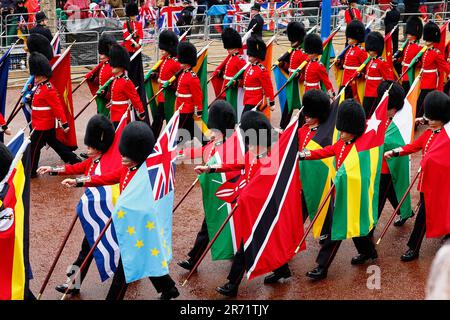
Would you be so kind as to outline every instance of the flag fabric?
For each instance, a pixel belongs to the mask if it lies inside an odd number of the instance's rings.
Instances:
[[[420,76],[415,79],[413,84],[405,98],[403,108],[395,114],[386,132],[384,147],[384,150],[391,150],[395,148],[401,147],[414,141],[414,133],[416,109],[417,102],[420,90]],[[397,199],[400,200],[405,193],[410,184],[410,156],[404,156],[402,157],[396,157],[386,160],[388,165],[392,180],[393,185]],[[409,193],[400,209],[400,214],[402,218],[406,218],[410,217],[412,213],[411,202],[411,197]]]
[[[303,194],[308,215],[311,220],[313,219],[330,188],[336,172],[334,167],[332,158],[326,158],[326,159],[306,161],[300,161],[300,175],[302,186]],[[326,121],[319,126],[315,135],[308,143],[305,148],[309,150],[315,150],[323,148],[329,145],[333,144],[333,138],[339,102],[335,100],[331,107],[331,111]],[[325,220],[326,215],[331,204],[330,198],[326,203],[319,215],[313,227],[313,234],[315,238],[319,237]]]
[[[422,56],[425,51],[426,51],[428,47],[427,46],[423,46],[421,50],[419,52],[411,61],[408,68],[407,75],[408,73],[408,78],[410,82],[411,87],[418,73],[419,68],[417,67],[417,63]]]
[[[277,65],[276,65],[273,70],[274,77],[277,90],[277,92],[285,85],[289,77],[288,73]],[[281,90],[281,91],[278,95],[279,102],[281,110],[282,114],[286,106],[287,100],[286,88],[285,88]]]
[[[156,277],[165,275],[169,273],[168,266],[172,258],[172,216],[174,195],[173,182],[175,176],[176,140],[180,112],[176,111],[159,138],[152,153],[140,167],[118,199],[113,216],[114,227],[117,234],[126,281],[128,283],[150,276]]]
[[[294,120],[279,137],[279,141],[272,147],[272,152],[264,161],[253,177],[241,192],[238,199],[237,208],[234,214],[236,241],[238,247],[243,246],[248,280],[276,269],[291,260],[304,233],[303,226],[301,198],[301,189],[298,162],[298,121]],[[301,249],[305,249],[304,244]]]
[[[11,141],[7,146],[14,155],[14,159],[9,172],[2,182],[0,182],[0,300],[24,300],[29,290],[29,281],[32,277],[31,268],[29,262],[29,214],[30,192],[30,150],[29,146],[30,142],[22,130],[21,134]]]
[[[5,118],[6,104],[7,86],[8,80],[10,61],[10,54],[11,48],[9,48],[3,55],[0,59],[0,114]],[[3,134],[0,134],[0,141],[3,141]]]
[[[384,49],[382,55],[382,56],[394,72],[396,72],[393,63],[393,46],[392,37],[393,33],[398,29],[394,28],[393,30],[386,35],[385,34],[384,41]]]
[[[290,14],[287,10],[290,6],[291,3],[288,1],[286,2],[266,2],[261,4],[261,15],[264,19],[268,19],[270,21],[264,24],[263,29],[269,31],[275,30],[275,28],[287,28],[286,16],[285,19],[280,18],[287,15],[290,16]]]
[[[36,89],[36,87],[34,84],[34,76],[30,76],[26,82],[21,92],[21,104],[23,105],[22,110],[26,119],[27,123],[30,123],[30,129],[31,127],[31,107],[32,98]]]
[[[240,173],[232,172],[218,173],[203,174],[199,176],[199,182],[202,189],[203,206],[206,220],[209,238],[212,239],[232,210],[233,205],[215,196],[216,192],[228,181],[240,177]],[[225,141],[222,145],[215,147],[215,152],[207,162],[207,165],[215,165],[243,163],[245,149],[243,140],[238,128],[234,134]],[[212,260],[223,260],[232,258],[237,249],[234,234],[234,221],[232,217],[229,222],[221,232],[211,248],[211,254]]]
[[[113,210],[119,196],[119,185],[110,186],[88,187],[79,202],[76,209],[87,240],[92,247],[101,232],[112,215]],[[120,255],[116,232],[114,228],[108,228],[95,250],[93,254],[101,280],[104,281],[112,277],[117,269]],[[120,122],[115,135],[113,143],[106,153],[102,157],[95,171],[95,175],[105,174],[112,171],[121,166],[121,158],[118,147],[122,132],[127,123],[127,117],[125,113]]]
[[[53,51],[53,55],[55,56],[61,53],[61,45],[60,36],[60,32],[58,31],[54,36],[51,42],[51,44]]]
[[[450,121],[443,128],[430,148],[421,161],[422,175],[422,191],[424,195],[426,214],[426,234],[428,238],[438,238],[450,234],[450,204],[448,195],[450,192],[450,164],[448,155],[450,154]]]
[[[332,6],[332,1],[330,0],[323,0],[325,1],[322,1],[321,9],[322,7],[321,14],[321,37],[323,38],[328,37],[331,31],[331,26]]]
[[[85,75],[85,78],[87,78],[87,81],[88,87],[93,97],[96,94],[99,88],[99,84],[95,82],[91,81],[90,81],[88,77],[90,77],[94,78],[99,77],[99,73],[102,68],[102,63],[99,63],[93,70]]]
[[[109,101],[106,97],[106,95],[111,89],[111,85],[115,77],[111,77],[103,86],[99,87],[95,94],[96,95],[97,113],[100,114],[104,115],[109,118],[110,114],[110,108],[108,108]]]
[[[295,109],[301,109],[301,97],[302,89],[298,80],[298,75],[300,71],[304,68],[308,61],[304,61],[291,75],[287,80],[286,91],[286,99],[287,103],[286,104],[288,108],[289,112],[291,112]]]
[[[178,22],[178,18],[182,11],[183,7],[179,6],[165,6],[160,10],[159,14],[158,23],[158,27],[160,30],[167,29],[171,30],[179,34],[180,32],[177,26],[176,25],[177,20]]]
[[[192,69],[197,75],[199,79],[203,94],[203,110],[206,112],[202,112],[201,123],[196,124],[201,128],[203,134],[205,134],[207,130],[206,124],[208,121],[208,111],[207,113],[208,105],[208,97],[207,92],[208,92],[207,88],[208,84],[207,82],[208,78],[207,74],[208,54],[208,46],[206,46],[197,54],[197,65]]]
[[[385,93],[371,118],[367,121],[367,127],[364,134],[356,140],[340,168],[337,171],[334,182],[336,187],[335,206],[333,217],[331,235],[333,240],[340,240],[367,235],[377,223],[378,215],[378,200],[380,173],[381,168],[386,127],[387,115],[388,94]]]
[[[446,41],[447,30],[449,23],[449,21],[447,21],[440,27],[441,39],[437,48],[443,55],[445,53]],[[447,78],[447,74],[440,70],[439,74],[438,85],[437,89],[441,91],[443,90],[445,82],[446,82]]]
[[[76,149],[77,147],[76,131],[74,117],[74,113],[72,95],[71,67],[70,54],[70,49],[67,49],[62,55],[58,56],[56,61],[52,66],[52,76],[50,80],[51,83],[55,88],[58,93],[69,127],[69,132],[65,133],[62,128],[58,126],[56,133],[57,139],[67,146]]]
[[[273,49],[273,44],[276,37],[277,36],[273,36],[266,44],[266,53],[264,61],[261,62],[261,64],[269,71],[272,65],[272,59],[273,53],[272,55]]]
[[[159,88],[159,85],[157,79],[151,78],[152,73],[153,74],[157,68],[153,68],[145,75],[144,80],[144,84],[147,97],[148,101],[150,101],[154,95],[158,92]],[[152,116],[154,120],[156,116],[158,102],[157,101],[157,97],[150,102],[150,109]]]

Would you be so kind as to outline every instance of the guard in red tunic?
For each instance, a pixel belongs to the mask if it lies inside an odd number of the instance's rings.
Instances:
[[[114,141],[115,131],[113,125],[109,119],[102,115],[94,115],[89,121],[87,125],[84,139],[84,143],[87,147],[87,159],[74,165],[56,166],[58,167],[44,166],[40,167],[37,171],[40,175],[48,173],[51,175],[75,175],[94,176],[102,156],[110,147]],[[70,277],[78,270],[90,251],[90,246],[85,236],[82,242],[81,249],[77,258],[67,270],[72,270],[66,274],[68,278],[67,282],[59,285],[55,288],[58,292],[65,293],[67,288],[71,283]],[[80,282],[77,282],[74,287],[68,290],[68,294],[78,294],[80,290],[80,286],[84,279],[87,273],[93,257],[92,255],[81,274]]]
[[[128,77],[126,71],[129,71],[130,61],[129,55],[123,47],[119,45],[113,45],[110,50],[110,63],[114,77],[111,87],[110,118],[116,128],[117,127],[123,115],[128,109],[130,101],[140,120],[144,120],[145,116],[144,108],[133,83]]]
[[[394,75],[391,67],[381,56],[384,49],[384,37],[378,32],[370,32],[366,38],[365,47],[371,58],[366,67],[365,78],[366,78],[363,105],[367,119],[369,119],[374,111],[375,110],[378,98],[377,88],[383,80],[394,80]]]
[[[229,28],[225,28],[221,35],[223,46],[227,51],[228,55],[225,59],[216,69],[213,73],[212,77],[216,77],[223,78],[222,86],[220,89],[221,92],[228,83],[246,64],[246,62],[242,54],[242,39],[239,33],[235,29]],[[222,92],[224,93],[218,98],[222,99],[226,99],[226,92]]]
[[[82,160],[56,138],[55,125],[57,119],[65,133],[69,132],[69,128],[60,98],[56,90],[49,81],[52,74],[51,67],[46,57],[39,53],[35,52],[30,55],[29,64],[30,74],[34,76],[36,89],[32,101],[31,124],[33,131],[31,138],[31,177],[36,177],[36,172],[39,162],[41,149],[47,144],[54,149],[64,162],[74,164]]]
[[[427,95],[424,102],[424,113],[429,122],[429,128],[418,138],[412,143],[385,153],[385,157],[388,159],[394,156],[405,156],[422,150],[423,157],[431,147],[445,124],[450,121],[450,98],[442,92],[435,90]],[[422,241],[426,231],[426,215],[424,197],[422,186],[423,172],[419,178],[418,189],[420,192],[420,198],[421,204],[415,222],[414,227],[408,242],[408,250],[401,257],[401,261],[408,262],[418,258]],[[440,221],[434,221],[433,223],[440,223]],[[443,195],[447,197],[449,195]]]
[[[402,78],[402,85],[404,89],[406,95],[409,91],[410,85],[414,79],[410,79],[407,71],[413,58],[419,53],[422,48],[419,44],[420,39],[422,36],[423,30],[423,26],[422,21],[419,17],[415,16],[411,16],[407,21],[406,25],[406,29],[407,43],[403,50],[398,50],[394,55],[394,63],[401,63],[401,74],[405,73]],[[420,60],[417,65],[420,66]]]
[[[357,9],[357,5],[358,1],[356,0],[350,0],[348,1],[349,9],[348,7],[345,11],[345,21],[347,25],[352,21],[355,20],[362,21],[362,15],[359,9]]]
[[[65,185],[71,187],[93,187],[98,186],[120,184],[121,193],[127,186],[136,173],[138,169],[146,159],[153,149],[155,143],[155,139],[149,126],[142,122],[134,121],[127,125],[123,131],[119,144],[119,148],[122,158],[122,166],[111,172],[103,175],[96,175],[86,178],[78,179],[67,179],[62,182]],[[172,278],[168,274],[160,277],[148,277],[159,294],[161,293],[160,299],[165,300],[169,300],[177,297],[179,293]],[[128,286],[126,282],[121,258],[118,267],[114,275],[106,300],[123,300],[125,294]]]
[[[334,97],[335,93],[332,85],[329,79],[328,74],[324,65],[319,61],[319,57],[323,52],[323,44],[321,38],[316,34],[310,34],[305,37],[304,49],[308,57],[308,62],[302,72],[300,80],[304,83],[305,92],[309,91],[314,89],[321,90],[321,83],[326,87],[327,92],[330,97]]]
[[[6,122],[2,114],[0,114],[0,134],[3,133],[7,135],[11,135],[12,132],[11,131],[6,124]]]
[[[421,91],[417,102],[416,117],[422,117],[424,109],[423,106],[425,98],[431,91],[438,89],[442,90],[442,84],[439,82],[443,72],[450,76],[450,64],[445,59],[443,53],[434,47],[435,43],[440,43],[441,37],[440,28],[435,23],[430,21],[424,27],[424,33],[423,38],[427,47],[427,48],[422,57],[422,77],[420,87]]]
[[[268,99],[268,103],[272,112],[275,104],[274,98],[273,87],[270,75],[268,71],[260,62],[265,60],[266,52],[266,45],[260,38],[254,37],[250,37],[247,41],[247,50],[248,60],[251,64],[245,71],[243,77],[244,96],[243,100],[244,106],[243,114],[259,105],[258,109],[262,110],[266,104],[265,99]]]
[[[367,58],[368,55],[365,49],[359,44],[364,42],[365,34],[365,28],[361,21],[356,20],[352,20],[349,24],[346,29],[346,36],[349,47],[345,53],[343,61],[338,60],[336,64],[344,69],[343,74],[342,82],[340,85],[341,90],[348,82],[350,84],[346,87],[345,98],[353,98],[353,95],[357,93],[353,91],[352,86],[349,81],[354,75],[357,70],[364,62]]]
[[[159,88],[160,90],[164,83],[172,78],[176,73],[180,71],[181,66],[176,57],[177,55],[178,37],[172,30],[163,30],[159,36],[158,46],[161,51],[161,63],[157,72],[151,74],[158,78]],[[152,130],[157,138],[160,134],[165,116],[165,107],[164,103],[165,101],[164,94],[162,91],[157,98],[157,110],[151,126]],[[167,122],[170,119],[166,119]]]
[[[307,54],[303,51],[302,46],[304,39],[305,35],[305,31],[304,26],[301,22],[290,22],[287,27],[287,33],[288,39],[291,44],[291,50],[290,54],[289,51],[279,59],[279,67],[283,69],[291,76],[294,71],[305,61],[308,59]],[[284,106],[280,123],[280,128],[286,128],[289,123],[292,116],[292,109],[290,113],[288,106]]]
[[[193,44],[186,42],[181,42],[178,46],[178,58],[183,70],[177,79],[176,90],[176,95],[175,108],[178,110],[181,106],[179,124],[179,128],[187,131],[179,132],[179,138],[178,142],[182,145],[196,137],[202,143],[202,132],[196,125],[194,121],[194,116],[197,120],[201,118],[203,107],[203,95],[199,79],[195,72],[191,70],[197,63],[197,50]]]

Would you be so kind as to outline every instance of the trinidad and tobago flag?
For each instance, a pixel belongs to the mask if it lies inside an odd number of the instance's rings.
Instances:
[[[261,159],[261,165],[255,175],[241,192],[238,201],[238,207],[234,215],[236,239],[244,247],[245,261],[247,272],[247,278],[251,279],[269,272],[288,262],[294,255],[295,250],[304,233],[302,216],[301,191],[298,162],[298,121],[294,120],[281,135],[278,142],[272,147],[272,151],[265,159]],[[305,249],[304,245],[301,249]]]

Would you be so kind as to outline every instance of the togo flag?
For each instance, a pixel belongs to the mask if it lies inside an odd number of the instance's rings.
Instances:
[[[414,134],[416,107],[420,89],[420,76],[414,80],[413,86],[410,89],[405,99],[403,108],[396,113],[386,132],[386,136],[383,150],[388,151],[412,142],[414,138]],[[392,177],[392,181],[397,198],[399,201],[405,193],[410,183],[410,156],[405,156],[403,157],[396,157],[386,160]],[[402,218],[410,217],[412,213],[411,206],[411,197],[409,193],[407,197],[400,208],[400,214]]]
[[[371,118],[367,121],[367,127],[364,134],[356,140],[340,168],[337,171],[335,179],[336,192],[335,201],[335,207],[332,225],[332,240],[340,240],[367,235],[377,223],[378,215],[378,200],[380,173],[383,153],[383,145],[385,137],[387,114],[388,94],[385,93]]]

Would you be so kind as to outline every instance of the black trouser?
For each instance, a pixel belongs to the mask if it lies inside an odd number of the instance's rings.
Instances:
[[[164,118],[165,117],[164,102],[161,102],[157,104],[156,110],[151,127],[154,134],[155,138],[159,137],[160,133],[162,129]]]
[[[81,266],[85,260],[91,248],[88,241],[86,237],[84,237],[82,242],[81,249],[77,258],[73,263],[74,266],[81,267]],[[87,261],[84,268],[81,273],[81,276],[79,284],[81,285],[86,276],[90,266],[93,260],[93,255],[91,255],[89,259]]]
[[[130,61],[130,68],[128,72],[128,76],[135,86],[135,87],[139,87],[136,90],[140,97],[145,113],[145,122],[150,125],[150,120],[148,112],[147,103],[147,98],[145,90],[144,81],[144,73],[142,59],[142,53],[139,53],[134,59]],[[130,58],[135,54],[133,52],[129,52]]]
[[[407,246],[412,250],[417,253],[419,252],[423,238],[424,238],[426,230],[426,213],[425,208],[424,197],[423,193],[420,193],[420,205],[412,233],[411,234]]]
[[[402,86],[405,92],[404,91],[405,95],[406,96],[409,91],[411,86],[410,87],[410,83],[409,80],[405,80],[407,81],[402,81]]]
[[[119,125],[120,121],[114,121],[113,123],[112,121],[115,131]]]
[[[179,134],[178,143],[182,146],[188,141],[193,140],[196,136],[203,145],[204,143],[201,130],[195,123],[194,118],[193,119],[194,115],[193,113],[182,113],[180,114],[179,123],[179,129],[183,129],[188,131],[189,135],[189,137],[188,137],[184,134],[180,136],[180,131]],[[187,137],[190,140],[186,140]]]
[[[198,233],[193,247],[188,254],[189,257],[189,261],[193,264],[195,264],[198,260],[208,245],[209,241],[209,237],[208,232],[206,220],[204,219],[200,230]]]
[[[377,99],[376,97],[364,97],[363,104],[364,112],[365,110],[366,119],[369,119],[372,115],[375,110],[376,106],[375,104]]]
[[[36,130],[32,133],[31,138],[31,173],[35,175],[39,164],[40,154],[41,149],[47,144],[58,154],[63,161],[67,163],[74,164],[80,162],[80,159],[66,146],[56,138],[56,133],[55,129],[52,129],[43,131]]]
[[[322,234],[326,234],[328,235],[325,239],[323,243],[316,259],[318,266],[323,268],[328,269],[336,254],[342,241],[340,240],[336,241],[331,239],[332,219],[333,211],[332,207],[334,206],[330,202],[330,208],[327,213],[322,229]]]
[[[293,112],[293,110],[289,111],[287,104],[284,107],[281,118],[280,123],[280,127],[281,129],[285,129],[288,125],[291,119]]]
[[[353,91],[350,83],[346,88],[345,91],[344,96],[345,94],[345,99],[347,99],[354,98]],[[341,86],[339,90],[339,92],[345,87],[343,86]]]
[[[417,103],[416,115],[416,119],[418,117],[422,117],[424,114],[424,101],[426,97],[431,91],[436,90],[434,89],[421,89],[420,95],[419,95]]]
[[[255,105],[244,105],[244,108],[241,115],[241,120],[242,118],[242,117],[244,114],[245,113],[252,110],[254,107],[255,109]]]
[[[233,259],[231,268],[227,278],[231,284],[239,285],[245,273],[245,256],[243,242],[240,247],[235,254]]]
[[[106,300],[123,300],[128,286],[126,282],[122,262],[120,258],[119,264],[113,278],[110,289],[107,295]],[[158,293],[166,292],[176,285],[172,278],[168,275],[158,277],[149,277],[150,280]]]

